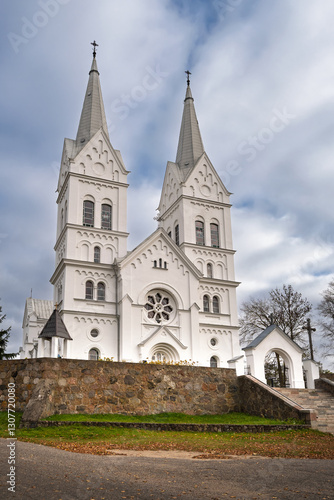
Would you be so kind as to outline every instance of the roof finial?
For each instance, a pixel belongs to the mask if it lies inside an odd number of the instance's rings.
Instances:
[[[91,46],[92,44],[94,48],[93,51],[93,57],[96,58],[96,48],[98,45],[95,40],[92,42],[91,41]]]
[[[190,86],[190,80],[189,75],[190,77],[191,73],[188,69],[187,71],[184,72],[187,74],[187,85]]]

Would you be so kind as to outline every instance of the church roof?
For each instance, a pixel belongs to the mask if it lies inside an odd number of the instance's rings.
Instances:
[[[275,330],[277,330],[285,339],[291,343],[300,350],[304,350],[295,342],[280,328],[275,324],[272,324],[259,334],[250,344],[243,348],[243,350],[246,350],[251,349],[256,347],[267,337]]]
[[[58,310],[55,308],[44,327],[39,335],[39,338],[44,338],[49,339],[53,337],[57,337],[72,340],[62,319]]]
[[[108,130],[104,107],[98,69],[95,54],[94,52],[89,78],[81,114],[76,140],[77,149],[80,149],[93,137],[98,130],[102,127],[109,139]]]
[[[176,162],[181,170],[184,171],[185,175],[191,170],[192,170],[198,160],[204,152],[204,148],[196,115],[194,104],[194,100],[191,91],[189,81],[184,102],[184,107],[179,138],[176,160]]]
[[[26,307],[27,313],[29,316],[34,313],[35,313],[38,319],[45,319],[45,320],[49,318],[52,312],[53,308],[53,303],[51,300],[47,300],[35,299],[31,297],[29,297],[26,301]]]

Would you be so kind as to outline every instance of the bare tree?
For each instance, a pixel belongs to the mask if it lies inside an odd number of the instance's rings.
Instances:
[[[273,324],[278,326],[293,340],[297,340],[299,344],[303,347],[307,346],[305,339],[305,325],[307,317],[311,310],[312,306],[307,299],[303,298],[301,293],[295,291],[291,285],[283,285],[282,289],[276,288],[270,291],[267,297],[258,299],[251,298],[241,306],[242,315],[240,319],[240,337],[242,345],[247,345],[251,340],[263,330]],[[281,386],[285,386],[285,366],[278,353],[275,352],[277,373]],[[267,360],[266,368],[267,372],[273,371],[272,360]]]
[[[318,307],[320,314],[320,323],[323,334],[324,342],[323,347],[327,356],[333,356],[334,345],[334,278],[329,284],[327,289],[322,293],[322,299]]]
[[[264,329],[274,323],[278,326],[293,340],[298,340],[301,344],[305,345],[305,330],[302,329],[306,322],[306,317],[310,313],[312,306],[307,299],[303,298],[301,293],[295,291],[291,285],[283,285],[282,289],[276,288],[270,291],[267,297],[258,299],[252,298],[241,306],[242,315],[240,319],[240,334],[242,343],[245,344],[249,342]]]

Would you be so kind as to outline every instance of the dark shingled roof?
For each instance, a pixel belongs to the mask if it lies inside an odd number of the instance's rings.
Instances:
[[[39,338],[44,338],[49,339],[53,337],[57,337],[62,338],[69,340],[74,340],[70,336],[58,310],[55,309],[48,320],[44,327],[39,335]]]

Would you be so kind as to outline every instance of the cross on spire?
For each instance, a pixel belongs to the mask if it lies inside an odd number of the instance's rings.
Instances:
[[[187,71],[184,72],[187,74],[187,85],[190,86],[190,77],[191,73],[188,69]]]
[[[95,59],[96,55],[96,48],[98,45],[95,40],[92,42],[91,41],[91,46],[92,44],[94,48],[93,51],[93,56]]]

